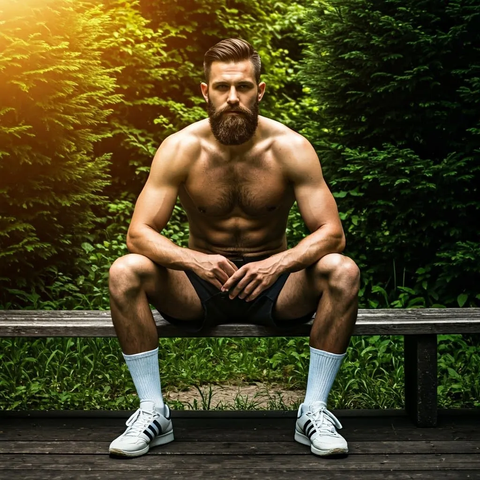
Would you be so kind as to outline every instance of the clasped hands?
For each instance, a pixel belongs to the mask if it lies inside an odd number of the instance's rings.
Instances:
[[[194,271],[199,276],[214,285],[223,292],[228,292],[230,299],[238,298],[243,299],[248,302],[255,300],[261,293],[272,285],[282,273],[279,268],[279,260],[273,256],[263,260],[247,263],[239,268],[231,261],[227,258],[221,255],[205,255],[206,258],[202,258]]]

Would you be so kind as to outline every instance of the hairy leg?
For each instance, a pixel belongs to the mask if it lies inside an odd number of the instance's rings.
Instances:
[[[158,335],[149,304],[173,317],[186,320],[195,320],[201,318],[203,314],[201,302],[184,271],[175,271],[159,266],[143,255],[130,254],[116,260],[110,268],[109,285],[112,320],[123,352],[128,355],[152,350],[158,347]]]
[[[308,268],[290,275],[276,302],[275,316],[280,319],[289,319],[301,317],[316,309],[316,316],[310,333],[310,346],[323,351],[340,354],[346,351],[356,321],[358,306],[358,296],[360,272],[357,266],[351,259],[339,254],[328,254]]]

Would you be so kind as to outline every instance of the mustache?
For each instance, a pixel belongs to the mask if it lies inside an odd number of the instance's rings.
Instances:
[[[230,113],[230,112],[234,113],[251,114],[251,111],[247,109],[245,109],[241,107],[237,107],[233,108],[229,107],[225,107],[225,108],[216,112],[219,116],[220,115],[224,113]]]

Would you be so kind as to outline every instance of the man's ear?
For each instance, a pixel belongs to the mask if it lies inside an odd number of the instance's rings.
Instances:
[[[265,82],[260,82],[258,85],[258,101],[261,101],[263,97],[265,92],[266,86]]]
[[[202,82],[201,85],[201,91],[203,96],[206,102],[207,101],[208,103],[208,85],[206,83]]]

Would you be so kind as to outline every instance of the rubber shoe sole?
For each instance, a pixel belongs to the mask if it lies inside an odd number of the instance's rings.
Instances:
[[[297,442],[307,446],[311,446],[311,452],[318,456],[324,456],[343,455],[348,454],[348,448],[342,448],[320,449],[316,448],[311,442],[309,438],[300,432],[295,429],[295,434],[294,438]]]
[[[162,435],[155,437],[147,446],[142,449],[134,451],[127,451],[116,449],[109,449],[110,456],[123,458],[127,457],[129,458],[138,457],[148,453],[149,449],[152,447],[163,445],[172,442],[174,439],[174,435],[173,430]]]

